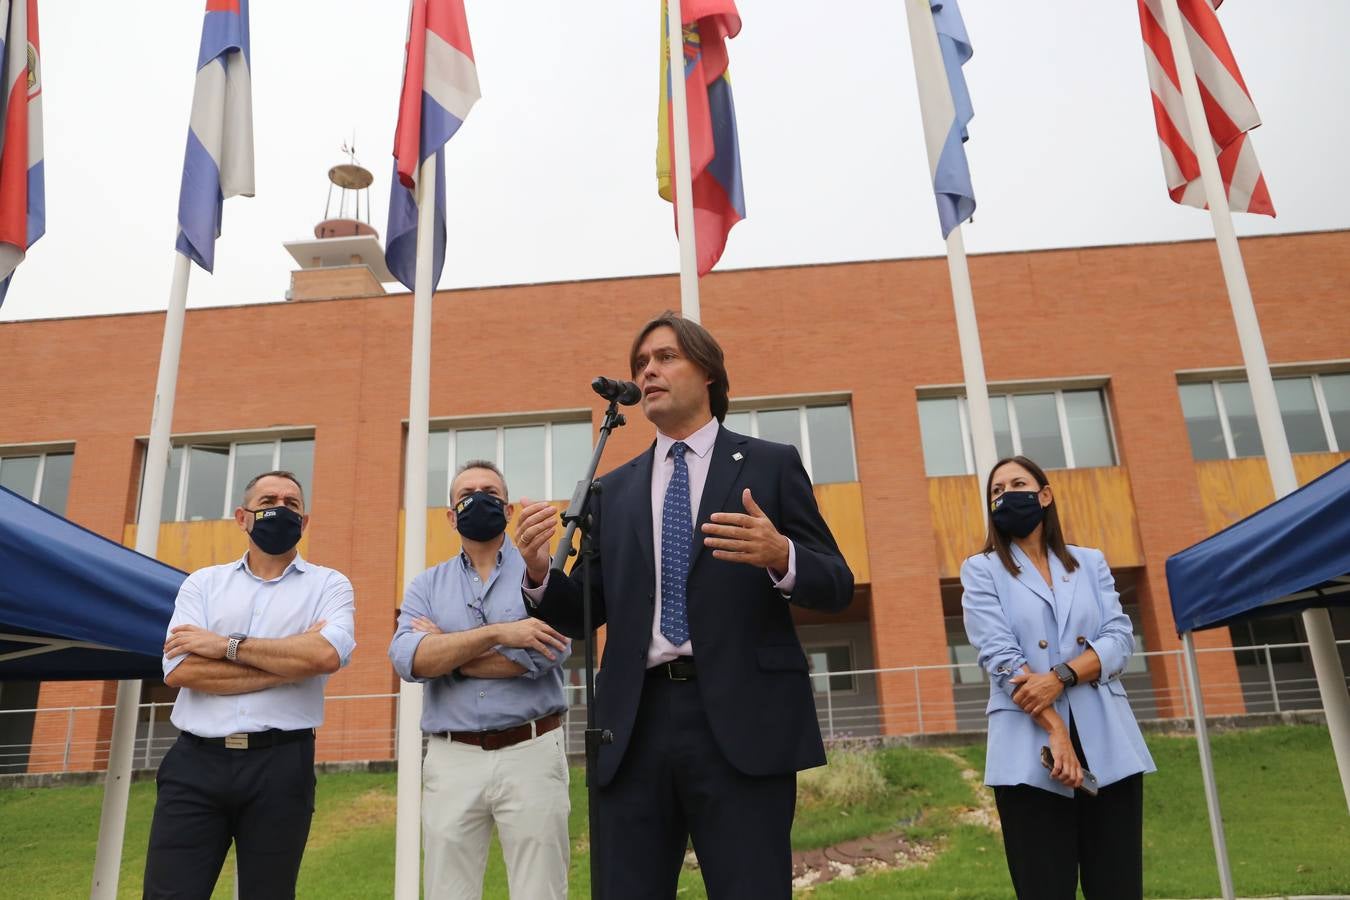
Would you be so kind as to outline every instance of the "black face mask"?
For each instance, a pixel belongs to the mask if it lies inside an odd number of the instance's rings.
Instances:
[[[1046,509],[1039,503],[1039,491],[1006,491],[991,501],[990,505],[991,515],[995,526],[1002,532],[1008,533],[1017,538],[1024,538],[1031,534],[1044,519]]]
[[[454,508],[456,519],[456,528],[465,539],[481,542],[489,541],[501,535],[505,529],[507,520],[504,501],[484,491],[477,491],[457,503]]]
[[[303,520],[300,514],[285,506],[279,506],[255,510],[244,509],[255,517],[252,529],[249,533],[250,539],[265,553],[272,555],[280,555],[288,552],[295,547],[301,537]]]

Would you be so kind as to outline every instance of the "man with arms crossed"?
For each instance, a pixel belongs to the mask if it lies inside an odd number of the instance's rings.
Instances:
[[[807,474],[794,447],[734,434],[719,424],[727,412],[729,384],[721,347],[699,324],[667,312],[643,326],[630,349],[630,370],[642,391],[642,410],[658,431],[652,448],[603,477],[604,492],[591,501],[598,558],[593,564],[594,623],[608,628],[596,698],[597,724],[613,732],[613,742],[600,746],[594,852],[600,852],[599,896],[612,900],[673,897],[687,841],[691,836],[710,898],[788,899],[791,893],[790,830],[795,808],[796,771],[826,763],[805,657],[792,624],[790,604],[826,611],[841,611],[852,599],[853,578],[816,504]],[[569,578],[549,577],[548,541],[558,525],[555,511],[536,503],[523,509],[517,535],[527,567],[526,592],[536,615],[575,638],[582,635],[580,565]]]
[[[241,898],[292,898],[314,808],[314,729],[323,722],[324,686],[329,675],[347,663],[355,645],[353,589],[340,572],[305,561],[295,548],[308,522],[302,489],[294,473],[273,470],[249,481],[234,520],[249,537],[248,549],[239,561],[197,570],[185,580],[177,597],[164,649],[165,684],[180,688],[170,720],[182,733],[161,763],[144,880],[144,898],[209,898],[231,841],[235,842]]]
[[[462,537],[462,552],[414,578],[407,590],[388,656],[402,679],[427,683],[421,728],[431,736],[424,762],[422,802],[426,896],[438,900],[477,900],[481,895],[492,827],[496,823],[506,864],[510,896],[527,900],[566,898],[569,857],[568,820],[570,805],[562,723],[565,705],[561,667],[570,645],[562,634],[526,613],[519,586],[525,570],[524,560],[504,530],[512,510],[502,472],[491,461],[473,460],[461,467],[451,483],[448,519]]]

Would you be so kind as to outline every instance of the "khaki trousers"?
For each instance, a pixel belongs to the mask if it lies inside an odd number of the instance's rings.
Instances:
[[[426,897],[430,900],[480,900],[492,829],[496,823],[507,871],[510,896],[519,900],[566,900],[569,859],[568,817],[570,812],[569,777],[563,742],[563,728],[506,748],[491,750],[432,736],[424,762],[422,808]]]

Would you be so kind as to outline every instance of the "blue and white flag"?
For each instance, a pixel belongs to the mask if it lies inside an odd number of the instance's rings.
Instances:
[[[968,138],[967,126],[973,117],[973,110],[962,67],[972,57],[973,51],[956,0],[922,0],[928,5],[941,59],[928,59],[928,41],[914,40],[917,83],[928,148],[931,172],[942,234],[945,240],[959,224],[973,216],[976,207],[969,167],[963,144]],[[911,15],[911,28],[915,27],[917,14]],[[945,79],[936,75],[937,71],[945,72]]]
[[[213,271],[215,240],[221,233],[223,199],[237,195],[254,196],[254,162],[248,14],[248,0],[207,0],[179,201],[177,250],[206,270]]]

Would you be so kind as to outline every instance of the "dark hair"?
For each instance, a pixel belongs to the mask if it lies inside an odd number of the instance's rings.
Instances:
[[[256,475],[248,481],[244,488],[241,500],[241,506],[248,498],[250,492],[260,480],[269,477],[279,477],[292,481],[300,492],[302,506],[304,502],[304,489],[295,473],[284,470],[273,470]]]
[[[482,459],[472,459],[459,466],[451,480],[448,490],[453,491],[455,480],[466,471],[472,469],[484,469],[495,473],[502,482],[503,500],[506,500],[509,496],[504,475],[498,466],[493,461]],[[448,498],[449,506],[454,506],[453,492]]]
[[[720,424],[724,419],[729,405],[729,381],[722,349],[711,333],[699,324],[683,317],[671,310],[667,310],[645,324],[634,339],[630,351],[630,375],[637,377],[637,355],[643,341],[654,329],[667,326],[673,330],[682,353],[703,370],[710,380],[708,387],[711,412]]]
[[[1048,479],[1043,469],[1028,457],[1019,455],[1001,459],[993,466],[986,481],[985,498],[985,511],[987,523],[987,541],[980,552],[986,555],[995,551],[1006,569],[1016,577],[1021,571],[1013,559],[1009,539],[997,529],[992,518],[991,493],[994,474],[1006,464],[1015,463],[1026,469],[1036,480],[1040,489],[1048,486]],[[1068,572],[1078,569],[1078,562],[1068,551],[1059,519],[1054,498],[1046,508],[1042,525],[1042,547],[1057,556]]]

